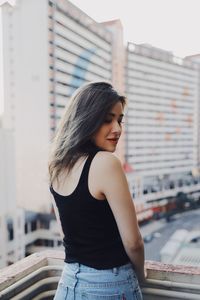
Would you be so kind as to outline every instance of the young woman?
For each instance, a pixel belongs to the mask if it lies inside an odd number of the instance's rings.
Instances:
[[[93,82],[83,86],[76,91],[66,109],[52,144],[52,149],[49,164],[50,181],[51,185],[50,189],[55,202],[55,210],[62,228],[65,251],[65,264],[54,299],[59,300],[102,299],[113,300],[122,299],[131,300],[135,299],[141,300],[142,296],[138,281],[142,282],[144,278],[144,247],[142,238],[139,230],[133,201],[130,194],[127,181],[119,159],[114,154],[122,129],[123,112],[126,100],[124,96],[119,95],[109,82]]]

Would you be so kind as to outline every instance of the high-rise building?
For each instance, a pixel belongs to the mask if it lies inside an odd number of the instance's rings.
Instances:
[[[2,6],[3,51],[4,69],[4,94],[5,100],[3,126],[13,131],[14,138],[16,175],[16,198],[17,204],[29,210],[48,211],[50,207],[49,195],[47,187],[47,169],[48,145],[50,138],[50,122],[49,91],[48,26],[47,2],[43,1],[16,1],[16,5],[12,6],[7,3]]]
[[[49,66],[50,70],[50,90],[51,122],[51,129],[54,130],[62,114],[63,110],[73,91],[86,82],[98,80],[112,80],[112,35],[105,27],[97,23],[68,1],[54,1],[49,1],[49,24],[48,28],[49,32],[49,48],[50,62]]]
[[[14,138],[13,131],[0,128],[0,206],[1,204],[0,213],[0,268],[12,263],[24,257],[24,210],[16,206],[16,186],[15,182],[16,178],[15,173],[14,145]]]
[[[48,173],[47,164],[50,140],[61,117],[64,109],[73,91],[85,82],[100,80],[112,81],[114,75],[112,59],[112,54],[115,48],[114,44],[117,40],[112,32],[104,25],[96,22],[68,1],[26,0],[16,1],[15,6],[11,6],[7,3],[2,6],[4,77],[5,104],[4,121],[4,127],[13,130],[15,142],[16,168],[16,191],[17,203],[29,210],[47,212],[51,209],[50,194],[48,188]],[[114,78],[121,83],[119,65],[116,61],[118,73]],[[115,60],[117,55],[115,49]]]
[[[192,174],[199,174],[198,165],[198,144],[199,140],[198,133],[198,112],[200,99],[199,90],[199,65],[194,62],[174,57],[172,53],[147,45],[136,45],[130,42],[127,47],[126,56],[126,91],[129,101],[126,131],[126,159],[133,171],[133,185],[138,188],[135,192],[135,197],[140,197],[147,193],[170,189],[180,186],[184,180],[192,180]]]

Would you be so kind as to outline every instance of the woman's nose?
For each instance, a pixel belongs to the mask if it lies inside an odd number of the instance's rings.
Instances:
[[[119,123],[117,122],[119,121],[117,121],[113,123],[112,131],[117,133],[121,133],[121,127]]]

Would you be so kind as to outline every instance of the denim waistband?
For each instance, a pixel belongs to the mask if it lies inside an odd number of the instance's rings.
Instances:
[[[80,270],[79,271],[93,272],[91,273],[98,272],[106,272],[104,271],[110,272],[117,273],[124,270],[125,271],[130,269],[131,267],[133,270],[133,265],[130,263],[128,263],[124,265],[118,267],[114,267],[109,269],[97,269],[84,265],[80,263],[66,263],[65,261],[65,266],[74,271]]]

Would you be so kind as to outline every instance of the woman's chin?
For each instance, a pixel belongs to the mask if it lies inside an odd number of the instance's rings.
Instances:
[[[116,148],[117,147],[112,146],[114,147],[106,147],[105,146],[104,151],[111,152],[115,152]]]

